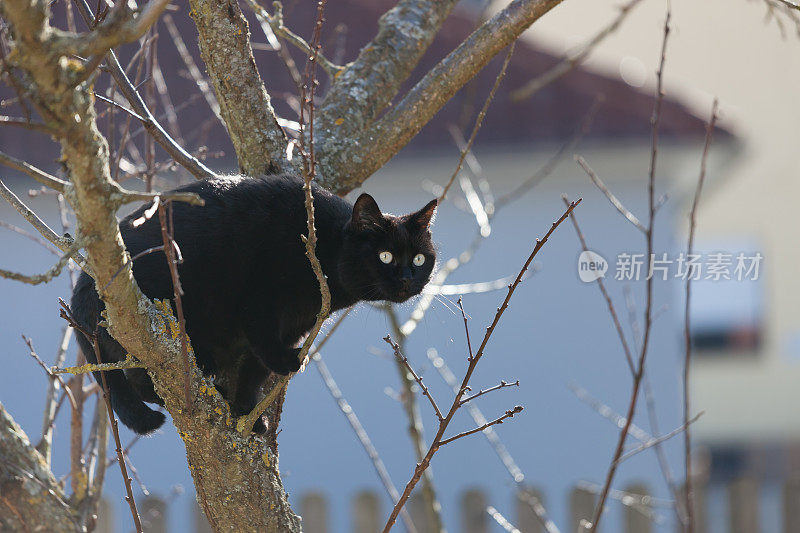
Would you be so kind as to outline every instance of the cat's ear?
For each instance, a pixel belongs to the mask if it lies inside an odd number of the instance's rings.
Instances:
[[[434,218],[439,199],[434,199],[427,204],[421,209],[413,214],[409,215],[409,220],[422,229],[428,229]]]
[[[351,220],[353,227],[359,230],[367,229],[372,226],[383,226],[385,219],[378,205],[372,196],[366,193],[362,193],[355,202],[353,209]]]

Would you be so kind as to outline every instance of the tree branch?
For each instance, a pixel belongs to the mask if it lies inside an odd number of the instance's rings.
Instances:
[[[197,178],[201,179],[216,176],[214,172],[179,145],[163,128],[149,109],[136,88],[128,78],[113,50],[109,50],[106,55],[106,61],[109,72],[114,79],[120,91],[129,102],[134,112],[144,118],[143,125],[148,132],[164,149],[175,161]],[[85,23],[90,26],[94,17],[86,0],[76,0],[75,4]]]
[[[46,466],[46,462],[40,453],[33,447],[25,433],[0,403],[0,457],[4,457],[0,464],[0,512],[4,517],[6,524],[16,531],[40,531],[80,532],[84,530],[65,500],[65,496],[56,479]]]
[[[319,125],[320,153],[335,157],[346,148],[352,138],[367,129],[392,100],[428,48],[455,4],[457,0],[402,0],[379,19],[379,29],[376,35],[361,51],[357,59],[348,65],[335,79],[320,109]],[[329,177],[327,181],[333,182],[334,173],[322,172]]]
[[[238,2],[234,0],[190,0],[191,14],[197,27],[200,51],[219,103],[220,111],[237,155],[241,171],[254,177],[284,167],[285,161],[286,136],[278,123],[268,94],[256,67],[250,44],[250,34],[248,24],[242,13]]]
[[[97,55],[103,55],[109,50],[117,46],[137,40],[152,26],[171,0],[152,0],[146,4],[138,16],[134,17],[126,2],[117,3],[103,22],[93,30],[83,34],[77,34],[58,31],[53,31],[52,46],[66,54],[85,57]],[[87,70],[93,71],[100,63],[95,64],[89,63]]]
[[[435,67],[395,106],[368,128],[362,117],[363,112],[353,105],[345,108],[350,114],[337,113],[337,118],[343,117],[354,136],[348,136],[346,130],[333,133],[328,126],[322,132],[325,136],[320,159],[324,185],[338,194],[343,194],[357,187],[369,176],[382,166],[412,139],[421,129],[468,80],[475,76],[493,57],[512,42],[527,28],[563,0],[515,0],[482,25]],[[332,144],[334,136],[338,139],[339,145]]]

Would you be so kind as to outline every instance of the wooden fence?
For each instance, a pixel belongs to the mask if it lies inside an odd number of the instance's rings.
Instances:
[[[542,522],[536,515],[530,502],[540,501],[547,505],[540,490],[529,488],[520,493],[515,502],[513,515],[501,515],[493,508],[485,493],[478,489],[466,490],[460,496],[459,523],[451,526],[451,530],[466,533],[484,533],[506,531],[514,533],[543,533],[547,531]],[[721,531],[727,523],[727,533],[756,533],[763,531],[759,506],[760,490],[758,483],[751,479],[743,478],[730,483],[723,488],[727,502],[727,516],[711,516],[708,510],[708,488],[701,486],[695,488],[695,501],[696,533],[707,533],[714,524],[714,531]],[[674,524],[675,519],[671,501],[651,498],[645,486],[632,484],[623,491],[612,491],[608,505],[622,508],[622,530],[626,533],[648,533],[665,530],[658,522]],[[356,533],[373,533],[381,531],[389,509],[382,494],[369,490],[356,493],[351,502],[349,531]],[[582,522],[590,520],[597,497],[597,487],[583,483],[574,488],[569,495],[569,521],[562,523],[562,517],[552,517],[561,528],[562,533],[582,532]],[[302,495],[296,509],[303,518],[304,533],[331,533],[330,522],[331,508],[325,496],[317,492],[309,492]],[[800,478],[786,482],[782,490],[781,517],[778,521],[784,533],[800,533]],[[149,533],[167,533],[167,512],[184,513],[185,509],[169,509],[164,500],[154,496],[149,496],[138,501],[144,529]],[[426,528],[425,512],[419,496],[413,496],[406,506],[419,533],[433,533]],[[112,507],[104,499],[98,517],[97,533],[115,533]],[[187,527],[180,528],[180,532],[212,533],[200,509],[196,507]],[[607,523],[601,529],[608,533],[611,524]],[[398,524],[398,531],[403,530],[402,525]],[[121,505],[116,511],[123,512]]]

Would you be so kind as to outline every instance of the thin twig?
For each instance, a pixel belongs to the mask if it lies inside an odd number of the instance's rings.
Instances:
[[[394,360],[402,388],[400,400],[403,406],[408,423],[407,428],[414,452],[415,461],[422,461],[428,448],[424,435],[424,425],[418,403],[414,380],[401,360],[395,356]],[[428,469],[423,474],[422,479],[421,494],[426,521],[425,528],[431,531],[440,531],[444,529],[441,513],[441,505],[439,501],[432,471]],[[401,326],[394,306],[387,302],[383,307],[387,315],[398,345],[402,348],[405,344],[407,337],[401,333]]]
[[[55,132],[46,124],[38,122],[32,122],[25,118],[10,117],[4,115],[0,115],[0,126],[8,126],[19,127],[34,131],[51,135]]]
[[[311,359],[316,366],[324,383],[340,410],[347,420],[370,460],[383,486],[393,503],[397,502],[400,496],[378,452],[356,414],[342,393],[321,356],[320,351],[325,342],[329,339],[338,326],[349,313],[352,308],[348,308],[335,322],[325,337],[314,350]],[[406,508],[401,515],[407,530],[411,533],[416,533],[416,529]]]
[[[686,429],[684,433],[685,487],[685,504],[687,515],[687,533],[694,533],[695,525],[693,503],[692,477],[691,438],[689,427],[689,419],[691,411],[689,382],[692,351],[691,325],[690,316],[691,286],[691,276],[687,276],[685,291],[684,326],[685,348],[683,383],[683,418]],[[689,232],[687,248],[687,256],[691,256],[694,250],[694,243],[696,224],[696,214],[706,175],[706,164],[709,151],[717,118],[718,101],[715,99],[712,105],[711,117],[707,125],[705,142],[701,161],[700,172],[689,217]]]
[[[384,533],[388,533],[396,521],[398,515],[425,470],[429,467],[432,457],[441,446],[445,431],[456,412],[460,407],[460,403],[467,390],[471,378],[478,363],[482,357],[485,349],[492,335],[509,304],[510,299],[521,282],[526,271],[535,257],[556,229],[569,215],[572,211],[581,201],[580,199],[571,204],[558,220],[552,224],[543,238],[537,239],[534,247],[513,283],[509,285],[507,295],[498,309],[492,322],[487,329],[480,346],[475,354],[471,356],[464,376],[458,391],[454,396],[453,402],[447,414],[440,423],[435,437],[428,451],[422,461],[417,464],[411,479],[407,484],[400,499],[394,507],[384,528]],[[511,416],[522,408],[518,406],[511,410]],[[452,442],[452,438],[446,442]]]
[[[456,440],[478,432],[482,432],[489,427],[499,424],[502,424],[505,419],[510,418],[523,411],[523,407],[518,405],[511,409],[506,411],[503,415],[478,427],[472,429],[455,435],[449,438],[443,439],[438,444],[442,446]]]
[[[575,155],[575,160],[583,169],[587,174],[595,185],[600,189],[614,207],[630,222],[638,229],[645,234],[647,229],[632,212],[625,207],[608,188],[588,164],[583,157]]]
[[[189,358],[189,344],[182,301],[183,292],[177,267],[179,263],[178,253],[176,255],[177,244],[174,239],[174,227],[172,223],[172,206],[171,201],[168,206],[170,220],[168,225],[166,209],[163,204],[158,203],[158,212],[164,251],[166,258],[173,288],[173,297],[177,312],[177,318],[179,326],[181,346],[181,355],[184,367],[184,400],[186,409],[192,409],[191,386],[191,368]]]
[[[247,3],[256,15],[259,20],[267,23],[274,33],[289,42],[300,50],[308,57],[315,55],[317,56],[315,60],[326,72],[330,77],[335,77],[346,68],[335,64],[330,61],[315,48],[313,38],[310,45],[284,25],[283,12],[283,8],[280,2],[272,2],[275,10],[274,15],[270,15],[264,7],[258,4],[256,0],[247,0]]]
[[[399,344],[392,341],[391,337],[388,335],[382,339],[392,347],[395,356],[403,365],[413,377],[413,378],[421,388],[423,396],[427,397],[439,421],[443,420],[442,414],[435,400],[421,378],[414,370],[409,363],[407,358],[401,353]]]
[[[628,364],[631,375],[635,375],[635,367],[632,353],[622,328],[616,309],[606,288],[602,277],[598,277],[596,280],[598,287],[605,301],[613,322],[616,331],[621,343],[626,360]],[[589,250],[586,240],[574,213],[569,216],[580,242],[583,251]],[[565,205],[569,205],[568,196],[565,194],[561,196]]]
[[[483,105],[475,120],[473,128],[465,147],[462,150],[456,168],[444,188],[438,200],[440,206],[444,200],[450,188],[463,165],[465,158],[470,151],[490,105],[505,75],[514,51],[516,41],[511,43],[505,59],[492,87]]]
[[[60,368],[52,366],[51,370],[55,375],[66,374],[80,375],[93,372],[102,371],[120,370],[138,368],[147,368],[129,354],[127,354],[125,359],[121,361],[110,363],[87,363],[82,365]]]
[[[501,381],[500,384],[481,390],[477,393],[462,399],[460,404],[463,405],[479,397],[490,392],[504,388],[515,386],[519,386],[519,379],[514,382]]]
[[[42,246],[51,253],[57,256],[61,256],[61,251],[52,245],[51,243],[40,237],[19,227],[0,220],[0,226],[20,235]]]
[[[105,371],[101,371],[102,391],[102,395],[106,405],[106,409],[115,443],[117,456],[127,495],[125,498],[128,503],[137,533],[143,533],[141,522],[133,495],[131,484],[131,479],[128,474],[123,452],[119,436],[118,424],[112,408],[111,401],[108,392],[108,388]],[[91,334],[77,324],[68,305],[63,300],[59,299],[60,304],[62,308],[61,312],[61,316],[66,319],[71,326],[79,330],[93,346],[96,359],[102,365],[102,356],[96,332]]]
[[[0,180],[0,196],[10,203],[15,210],[19,213],[44,237],[50,242],[65,253],[70,251],[74,243],[72,239],[58,236],[55,232],[30,209]],[[90,272],[90,269],[84,257],[78,252],[74,251],[71,255],[83,270]]]
[[[50,379],[59,383],[61,387],[63,387],[72,408],[77,410],[77,404],[74,396],[63,379],[44,363],[44,361],[39,357],[34,348],[30,339],[24,335],[21,336],[28,347],[31,356],[44,370]]]
[[[66,396],[68,390],[71,396],[71,391],[66,383],[59,379],[56,379],[54,373],[51,377],[52,372],[49,372],[50,379],[46,395],[45,407],[42,428],[42,436],[36,448],[44,457],[48,468],[51,464],[52,438],[54,425],[60,401],[58,396],[59,388],[62,388],[64,392],[62,398]],[[61,338],[55,360],[55,365],[58,366],[64,363],[73,331],[69,326],[64,326]]]
[[[60,258],[56,264],[43,274],[27,275],[3,269],[0,269],[0,277],[10,279],[32,285],[36,285],[49,282],[60,274],[66,264],[67,264],[83,245],[82,243],[75,241],[70,247],[64,255]]]
[[[506,531],[510,533],[521,533],[521,531],[511,524],[497,509],[492,506],[487,506],[486,511],[492,519]]]
[[[223,126],[225,125],[220,113],[220,107],[215,95],[188,50],[175,24],[170,15],[166,15],[161,18],[168,31],[177,50],[196,86],[200,91],[214,115]]]
[[[617,460],[620,463],[624,461],[645,450],[658,445],[681,433],[686,433],[689,429],[690,425],[697,421],[704,413],[702,410],[701,412],[685,422],[682,425],[668,433],[652,439],[643,443],[639,446],[627,452]]]
[[[646,283],[646,299],[644,315],[645,319],[644,334],[637,367],[633,382],[633,387],[625,423],[620,432],[616,447],[594,515],[591,526],[591,532],[596,533],[601,518],[604,510],[606,500],[618,466],[617,462],[623,453],[625,441],[635,413],[647,356],[653,318],[652,308],[653,294],[653,276],[648,276]],[[654,222],[656,209],[655,200],[655,179],[658,144],[658,129],[663,97],[663,75],[667,42],[670,30],[671,4],[668,0],[663,35],[659,68],[657,74],[657,87],[653,115],[651,120],[652,128],[652,143],[648,185],[648,196],[649,214],[646,235],[647,257],[651,257],[653,252],[653,244]]]
[[[0,152],[0,163],[20,171],[26,174],[45,186],[63,193],[68,183],[45,172],[24,161],[15,158],[3,152]]]

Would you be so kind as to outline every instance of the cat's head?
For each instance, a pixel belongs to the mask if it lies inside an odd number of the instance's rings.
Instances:
[[[436,253],[431,237],[430,227],[438,202],[434,199],[418,211],[404,216],[397,216],[382,213],[373,197],[365,193],[358,197],[354,205],[351,218],[346,227],[340,262],[340,279],[345,289],[354,297],[360,300],[403,302],[420,293],[429,280],[436,262]]]

